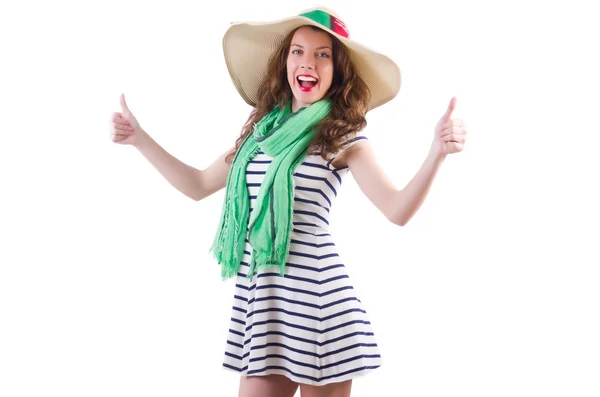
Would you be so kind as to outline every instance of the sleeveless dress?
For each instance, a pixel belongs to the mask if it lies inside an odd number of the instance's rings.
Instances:
[[[333,158],[327,162],[318,155],[308,155],[293,173],[295,188],[292,235],[284,276],[280,275],[278,267],[258,267],[252,279],[247,278],[252,249],[247,238],[244,254],[235,284],[232,311],[225,349],[223,367],[247,376],[281,374],[298,383],[318,385],[344,381],[366,373],[382,365],[380,352],[366,311],[356,294],[342,259],[338,253],[332,237],[328,230],[328,215],[335,197],[348,168],[335,169],[331,165]],[[250,211],[252,211],[263,178],[272,158],[260,151],[246,169],[246,181],[250,197]],[[367,137],[360,134],[345,144],[344,149]]]

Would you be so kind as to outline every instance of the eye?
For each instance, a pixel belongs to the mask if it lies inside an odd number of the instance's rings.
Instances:
[[[319,55],[317,56],[324,58],[328,58],[330,57],[329,54],[322,52],[317,54]]]
[[[297,49],[293,50],[290,52],[293,54],[299,54],[301,50]]]

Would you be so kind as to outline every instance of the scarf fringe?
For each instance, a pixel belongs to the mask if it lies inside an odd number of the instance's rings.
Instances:
[[[279,267],[279,275],[283,278],[285,271],[285,267],[288,255],[288,251],[285,247],[281,247],[277,249],[274,256],[271,252],[261,251],[254,251],[252,257],[247,276],[248,279],[252,279],[259,269],[270,267]]]

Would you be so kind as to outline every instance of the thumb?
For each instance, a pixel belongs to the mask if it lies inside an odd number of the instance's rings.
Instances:
[[[131,112],[128,107],[126,103],[124,94],[121,94],[120,99],[120,104],[123,114],[131,114]]]
[[[444,122],[450,120],[453,112],[456,106],[456,97],[452,97],[452,98],[445,113],[442,117],[442,122]]]

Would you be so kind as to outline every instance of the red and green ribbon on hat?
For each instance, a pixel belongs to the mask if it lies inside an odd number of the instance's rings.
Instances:
[[[338,18],[324,11],[320,10],[314,10],[299,15],[308,18],[345,38],[349,38],[349,32],[345,24]]]

